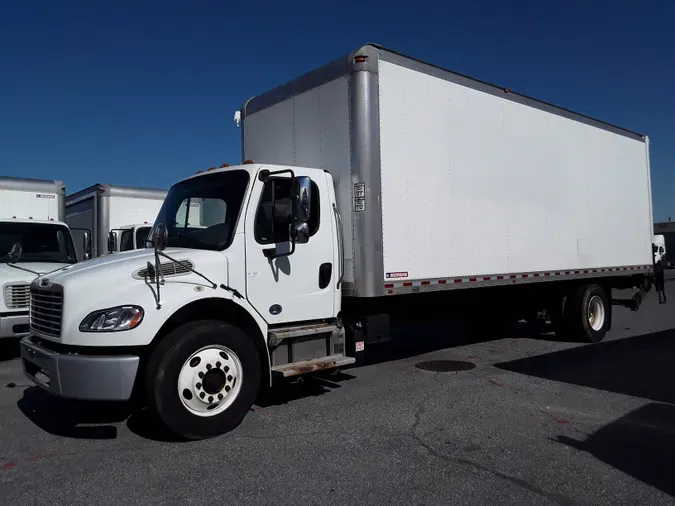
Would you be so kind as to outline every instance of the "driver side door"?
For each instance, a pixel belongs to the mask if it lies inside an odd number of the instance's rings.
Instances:
[[[311,207],[309,225],[309,242],[296,245],[292,255],[283,255],[293,250],[290,242],[291,206],[291,191],[292,179],[285,174],[273,177],[263,182],[256,178],[246,218],[246,240],[247,296],[249,301],[270,325],[284,323],[325,319],[333,317],[335,272],[333,244],[333,224],[325,176],[313,179],[311,185]],[[278,256],[269,259],[263,251],[275,248]]]

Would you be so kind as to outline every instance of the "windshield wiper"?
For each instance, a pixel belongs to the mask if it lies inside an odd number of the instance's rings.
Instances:
[[[224,290],[228,291],[237,297],[243,299],[243,296],[235,289],[223,284],[218,285],[201,273],[195,270],[185,263],[179,261],[171,257],[162,251],[158,251],[159,256],[165,257],[178,265],[182,266],[201,277],[211,284],[213,289],[219,287]]]
[[[157,248],[156,244],[153,240],[153,247],[155,255],[155,266],[151,266],[150,262],[148,262],[148,267],[151,267],[154,272],[154,276],[156,284],[156,301],[157,309],[161,308],[160,286],[164,284],[164,279],[161,273],[161,263],[159,259],[160,256],[166,258],[175,264],[185,268],[207,281],[211,286],[211,288],[216,289],[219,287],[231,293],[240,299],[244,298],[242,294],[237,290],[222,283],[219,285],[214,282],[203,274],[190,267],[187,262],[182,262],[175,259]],[[151,269],[147,268],[145,278],[146,284],[149,284],[148,279],[148,275]]]
[[[33,270],[18,266],[16,264],[10,263],[9,259],[5,260],[3,260],[3,263],[18,270],[20,270],[31,273],[39,277],[43,274],[41,273]]]

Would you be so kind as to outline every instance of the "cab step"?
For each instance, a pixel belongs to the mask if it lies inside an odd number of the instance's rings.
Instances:
[[[318,323],[307,325],[282,327],[270,329],[268,332],[269,341],[276,343],[282,340],[316,335],[321,334],[331,334],[339,329],[338,323]]]
[[[355,358],[341,355],[334,355],[316,359],[296,362],[272,367],[273,374],[286,378],[320,371],[333,369],[346,366],[355,363]]]

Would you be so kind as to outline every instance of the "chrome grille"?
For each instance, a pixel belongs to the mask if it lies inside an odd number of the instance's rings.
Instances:
[[[54,337],[60,337],[63,306],[63,288],[59,285],[53,285],[48,288],[39,287],[35,285],[31,285],[30,292],[30,328],[38,333]]]
[[[194,264],[188,260],[180,260],[179,263],[170,262],[160,263],[160,271],[162,276],[166,277],[189,273],[190,269],[194,269]],[[150,265],[150,266],[139,270],[134,276],[143,279],[147,274],[150,279],[154,279],[154,265]]]
[[[30,284],[12,284],[5,286],[4,294],[5,306],[9,309],[28,309],[30,296]]]

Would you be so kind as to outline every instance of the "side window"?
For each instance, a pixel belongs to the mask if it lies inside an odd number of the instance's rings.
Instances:
[[[133,240],[132,229],[122,231],[119,248],[120,251],[128,251],[133,249]]]
[[[146,248],[146,241],[150,231],[152,227],[146,226],[137,228],[136,233],[136,248],[141,249]]]
[[[281,243],[289,241],[289,228],[291,217],[291,178],[272,178],[266,182],[262,192],[261,199],[256,213],[254,227],[256,241],[261,244]],[[312,180],[311,215],[308,224],[311,236],[315,234],[319,229],[320,204],[319,191],[317,186]]]

